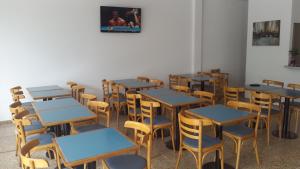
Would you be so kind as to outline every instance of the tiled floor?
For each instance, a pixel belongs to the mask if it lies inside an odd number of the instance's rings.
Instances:
[[[271,136],[271,141],[270,146],[266,146],[265,135],[265,130],[259,130],[259,151],[261,162],[261,166],[257,166],[254,153],[250,142],[246,142],[242,147],[241,157],[240,162],[240,168],[243,169],[300,169],[300,139],[292,140],[281,140],[277,138]],[[14,126],[11,124],[0,124],[0,169],[17,169],[21,167],[19,167],[17,158],[15,155],[15,143]],[[173,151],[167,149],[160,139],[154,141],[153,152],[152,157],[152,169],[171,169],[175,168],[175,164],[177,156]],[[231,140],[225,138],[225,161],[230,164],[234,166],[235,162],[235,155],[233,151],[233,144]],[[196,168],[194,159],[188,152],[184,152],[183,157],[181,161],[180,168],[183,169],[192,169]],[[206,158],[205,162],[212,161],[214,157],[214,153]],[[37,153],[33,155],[47,159],[44,155],[46,153],[42,152],[43,153]],[[56,164],[54,160],[50,160],[50,168],[55,168]],[[140,153],[144,155],[144,152]],[[101,169],[101,166],[97,167]]]

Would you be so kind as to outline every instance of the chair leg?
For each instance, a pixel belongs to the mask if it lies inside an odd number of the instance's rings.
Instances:
[[[270,141],[270,121],[268,118],[266,122],[267,132],[267,144],[269,147]]]
[[[174,169],[178,169],[179,165],[182,155],[182,148],[180,145],[180,147],[177,159],[176,164],[176,168]]]
[[[241,148],[241,140],[238,140],[238,144],[237,155],[236,164],[236,168],[234,169],[238,169],[239,167],[240,154]]]
[[[299,115],[299,111],[296,111],[295,113],[296,115],[296,117],[295,130],[296,135],[298,132],[298,125]]]
[[[162,141],[164,144],[164,129],[161,129],[161,135]]]
[[[170,129],[170,134],[173,148],[174,152],[176,152],[175,148],[174,135],[174,129],[172,126]]]
[[[18,137],[16,135],[16,154],[14,155],[18,156],[19,152],[19,146],[18,141]]]
[[[253,145],[255,152],[257,164],[260,165],[259,157],[257,144],[257,140],[255,139],[253,143]]]
[[[199,157],[198,162],[198,167],[196,168],[201,169],[202,169],[202,157]]]
[[[222,145],[220,152],[220,154],[221,158],[220,156],[221,162],[221,169],[224,169],[224,149]]]

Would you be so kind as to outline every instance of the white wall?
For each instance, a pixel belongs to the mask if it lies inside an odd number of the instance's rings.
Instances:
[[[0,2],[0,91],[1,95],[0,104],[0,121],[10,119],[10,114],[7,107],[11,102],[9,88],[16,85],[25,87],[55,84],[65,86],[65,81],[72,80],[88,87],[88,91],[99,94],[101,79],[106,78],[110,79],[133,78],[139,75],[146,75],[165,80],[168,74],[173,73],[191,72],[192,54],[192,1],[174,0],[132,0],[128,1],[118,0],[46,0],[8,0]],[[99,28],[99,5],[112,5],[141,7],[143,15],[142,19],[143,25],[142,34],[122,34],[100,33]]]
[[[203,25],[202,56],[203,54],[202,63],[202,70],[209,70],[213,68],[221,68],[221,71],[230,73],[230,85],[243,85],[245,77],[245,66],[246,50],[247,28],[247,16],[248,0],[204,0],[203,9]]]
[[[300,74],[299,70],[293,70],[283,67],[288,64],[289,51],[290,47],[290,42],[292,14],[292,0],[249,0],[248,23],[247,55],[246,66],[246,83],[258,83],[265,79],[280,80],[286,83],[295,82],[300,82]],[[270,20],[281,20],[280,46],[252,46],[252,42],[253,22],[267,21]]]

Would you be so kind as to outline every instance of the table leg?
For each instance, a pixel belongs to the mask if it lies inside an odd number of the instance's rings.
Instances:
[[[205,82],[203,81],[201,81],[201,91],[204,91],[205,86]]]
[[[221,167],[221,162],[219,156],[219,151],[216,151],[216,158],[215,162],[209,162],[203,165],[203,169],[220,169]],[[223,126],[216,126],[216,137],[217,137],[221,140],[223,139],[223,135],[222,134],[223,130]],[[224,166],[225,169],[233,169],[235,168],[230,165],[225,163]]]
[[[174,138],[175,150],[179,150],[180,139],[179,136],[180,138],[179,128],[178,115],[181,109],[181,108],[179,105],[177,108],[176,106],[176,111],[174,116],[175,120],[174,118],[175,122],[174,132],[173,135],[174,133]],[[173,149],[172,143],[173,142],[170,141],[166,142],[166,144],[167,148],[172,149]]]
[[[284,113],[282,125],[282,138],[287,139],[296,139],[298,137],[296,133],[289,131],[289,112],[290,114],[289,110],[290,100],[289,98],[285,98],[284,107]],[[272,132],[273,136],[278,137],[279,137],[279,132],[280,131],[276,130]]]

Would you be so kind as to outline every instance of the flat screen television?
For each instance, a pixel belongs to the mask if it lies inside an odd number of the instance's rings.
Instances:
[[[101,32],[117,32],[136,33],[140,33],[141,31],[141,8],[137,8],[117,7],[105,6],[101,6],[100,8],[101,22]]]

